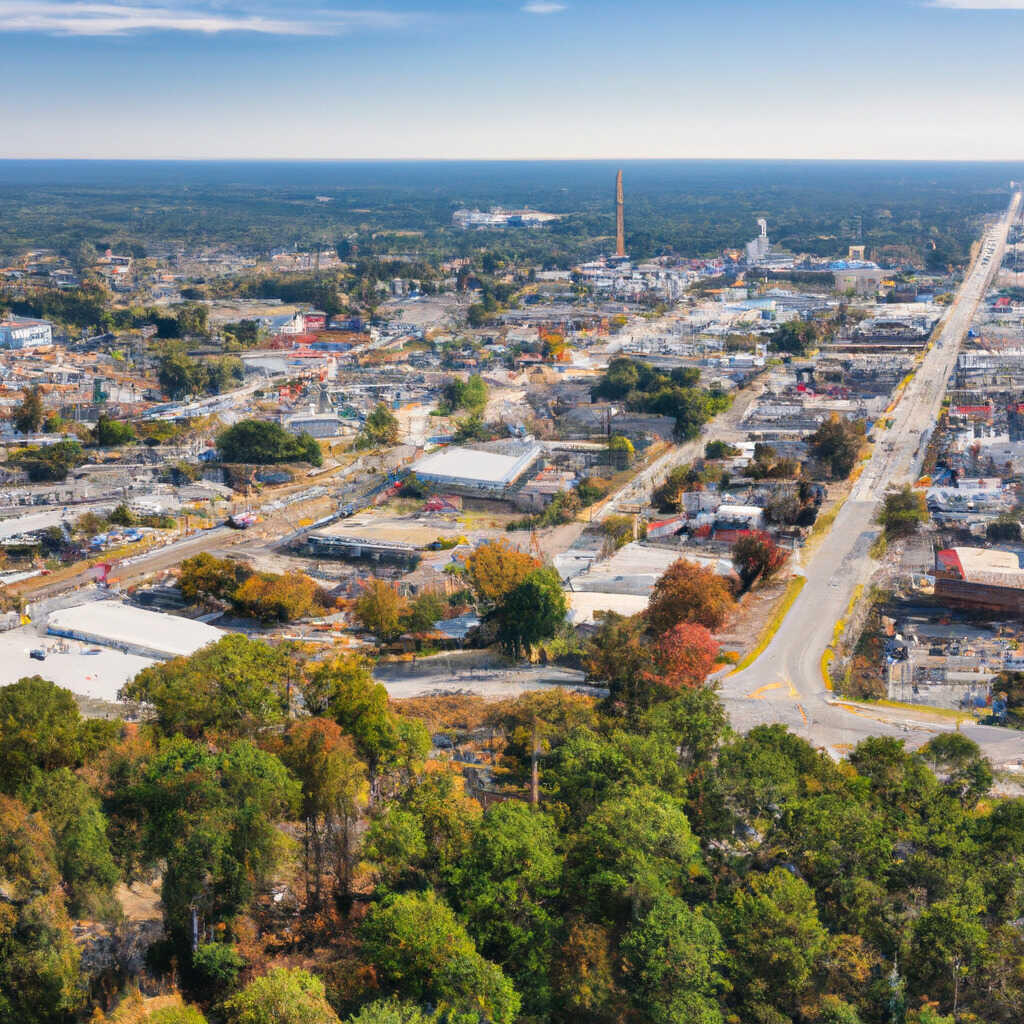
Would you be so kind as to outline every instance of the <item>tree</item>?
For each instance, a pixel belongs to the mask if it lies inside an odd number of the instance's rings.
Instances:
[[[344,902],[349,895],[356,843],[355,826],[368,797],[366,767],[358,758],[351,738],[342,734],[340,727],[330,719],[312,718],[293,723],[287,732],[281,758],[302,787],[302,816],[305,824],[304,845],[307,900],[314,907],[320,906],[322,881],[326,855],[331,858],[340,897]]]
[[[373,782],[381,772],[394,770],[411,771],[420,764],[430,748],[430,737],[422,723],[394,714],[388,709],[387,690],[374,680],[364,659],[349,655],[322,663],[309,672],[303,686],[303,693],[307,708],[314,713],[332,717],[346,734],[352,737],[360,755],[368,764]]]
[[[15,428],[19,433],[26,434],[38,433],[45,415],[40,387],[36,385],[25,390],[21,404],[16,408],[13,414],[13,423]]]
[[[448,608],[447,604],[438,592],[430,590],[426,590],[417,595],[410,605],[404,625],[409,632],[416,633],[425,633],[431,631],[437,621],[444,617]]]
[[[679,898],[666,894],[658,897],[642,920],[631,927],[621,943],[636,1010],[653,1024],[718,1024],[723,1020],[717,998],[726,989],[726,981],[720,972],[726,958],[720,934],[714,924],[701,914],[692,910]]]
[[[714,460],[733,458],[741,454],[740,450],[727,442],[720,440],[713,440],[705,444],[705,459]]]
[[[157,378],[163,393],[173,400],[177,401],[198,390],[198,365],[181,349],[175,348],[167,351],[160,357],[157,370]]]
[[[554,820],[537,809],[513,800],[489,807],[473,835],[466,853],[456,862],[448,880],[455,903],[481,953],[508,973],[524,996],[525,1010],[544,1017],[550,1013],[550,991],[547,970],[558,921],[557,899],[562,867],[561,857],[555,851],[558,841]]]
[[[80,917],[92,914],[103,916],[112,914],[115,904],[113,888],[121,876],[113,859],[107,835],[107,823],[98,801],[87,784],[65,767],[51,772],[37,772],[31,782],[20,790],[21,799],[29,811],[40,813],[50,828],[55,842],[58,867],[68,896],[70,912]]]
[[[525,650],[535,644],[554,635],[565,620],[568,608],[559,575],[553,567],[534,569],[523,581],[505,596],[497,610],[499,625],[499,638],[507,651],[517,658]]]
[[[528,553],[514,549],[505,539],[480,544],[466,562],[471,584],[479,599],[488,604],[498,604],[533,572],[541,567],[541,563]]]
[[[459,378],[454,378],[447,383],[444,390],[444,402],[450,412],[463,409],[470,413],[482,414],[487,403],[488,391],[487,386],[479,375],[472,375],[465,381]]]
[[[339,1019],[327,1000],[325,988],[322,981],[304,969],[275,968],[262,977],[256,978],[224,1004],[227,1024],[340,1024]]]
[[[220,434],[217,439],[217,446],[223,460],[229,463],[267,465],[288,462],[307,462],[315,466],[322,466],[322,452],[315,439],[305,432],[295,436],[289,433],[278,423],[271,421],[249,419],[240,421]]]
[[[283,574],[261,572],[253,573],[239,586],[232,596],[231,601],[237,611],[265,623],[285,623],[304,618],[320,616],[326,612],[324,591],[311,578],[298,571],[291,571]]]
[[[354,612],[361,625],[383,642],[394,641],[405,629],[405,618],[409,612],[409,603],[394,584],[374,577],[363,584],[363,591],[355,603]]]
[[[819,326],[812,321],[793,320],[779,325],[769,339],[769,349],[774,352],[803,356],[807,355],[819,342]]]
[[[977,743],[958,732],[948,732],[936,736],[922,747],[919,752],[935,773],[944,779],[947,790],[966,808],[973,808],[989,791],[994,780],[992,769]]]
[[[661,635],[681,622],[692,622],[715,631],[722,626],[733,609],[734,603],[728,584],[711,569],[681,558],[671,566],[655,584],[646,615],[650,629],[656,635]]]
[[[188,657],[181,657],[146,668],[121,690],[121,699],[146,704],[154,710],[156,727],[166,737],[177,733],[194,738],[217,733],[228,736],[251,736],[281,723],[286,718],[288,681],[294,673],[287,651],[238,634],[229,635]]]
[[[728,943],[734,954],[736,983],[747,1005],[752,1008],[766,1004],[784,1013],[793,1014],[810,988],[827,949],[827,935],[819,920],[813,892],[807,884],[783,868],[777,867],[766,873],[752,872],[744,886],[735,891],[731,905],[722,909]]]
[[[262,885],[275,865],[281,845],[275,823],[298,804],[299,788],[278,758],[241,740],[218,754],[179,735],[165,742],[145,770],[134,794],[143,827],[143,849],[149,864],[164,863],[161,899],[168,930],[178,948],[195,947],[200,936],[218,923],[230,925],[235,916],[247,908],[258,886]]]
[[[94,443],[101,447],[112,447],[126,444],[135,439],[135,432],[130,423],[111,419],[105,413],[101,413],[95,426],[92,431]]]
[[[41,816],[29,813],[19,801],[0,795],[0,943],[0,1023],[5,1024],[46,1024],[67,1018],[81,1005],[85,992],[79,972],[80,954],[73,938],[61,888],[53,838]]]
[[[399,424],[397,419],[385,403],[378,403],[366,418],[361,432],[357,441],[357,447],[367,448],[384,447],[397,443],[399,435]]]
[[[35,771],[51,772],[64,767],[76,768],[112,741],[118,730],[118,723],[82,719],[72,693],[38,676],[31,676],[0,688],[0,791],[13,795],[31,780]]]
[[[355,1014],[347,1019],[346,1024],[433,1024],[439,1020],[436,1015],[426,1013],[418,1006],[412,1003],[390,999],[375,1001],[364,1006]]]
[[[891,540],[910,536],[917,532],[921,524],[928,521],[928,512],[923,493],[913,490],[908,484],[897,490],[887,491],[877,515],[876,520],[884,529],[886,537]]]
[[[184,560],[179,567],[179,588],[185,600],[191,603],[202,601],[228,602],[251,573],[251,569],[246,564],[233,559],[219,559],[205,551],[197,555]]]
[[[601,615],[596,633],[589,639],[584,651],[584,665],[589,678],[607,683],[609,689],[608,708],[622,713],[631,718],[650,705],[652,698],[653,651],[646,630],[646,623],[641,615],[626,617],[614,612],[608,612]]]
[[[471,1011],[492,1024],[512,1024],[519,1012],[520,998],[511,983],[499,968],[479,954],[472,940],[449,907],[432,892],[424,894],[402,894],[373,907],[359,930],[366,955],[375,966],[382,984],[396,994],[420,1003],[429,1002],[456,1014]]]
[[[693,623],[681,622],[658,638],[655,644],[653,672],[649,673],[651,680],[671,691],[701,687],[714,668],[719,646],[707,628]]]
[[[854,466],[864,443],[865,429],[862,421],[849,421],[833,413],[830,418],[821,423],[817,430],[806,438],[812,457],[826,464],[833,479],[844,479],[848,477]]]
[[[671,796],[652,786],[621,785],[615,795],[601,803],[586,820],[567,852],[567,883],[575,898],[581,897],[593,920],[611,924],[637,920],[662,895],[673,894],[699,858],[699,843],[693,835],[682,804]]]
[[[986,525],[986,539],[998,543],[1017,543],[1021,541],[1022,535],[1020,520],[1012,515],[1004,515]]]
[[[630,439],[622,435],[614,435],[609,439],[608,446],[611,459],[614,465],[620,469],[628,468],[633,462],[635,458],[635,448]]]
[[[738,538],[732,549],[732,561],[739,575],[744,593],[759,579],[767,581],[785,565],[789,553],[777,545],[767,533],[757,531]]]

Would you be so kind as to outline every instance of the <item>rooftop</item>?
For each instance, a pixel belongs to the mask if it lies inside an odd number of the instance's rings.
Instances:
[[[410,469],[419,476],[436,479],[461,480],[470,480],[494,486],[505,486],[515,481],[539,456],[542,450],[540,445],[531,445],[520,455],[505,455],[456,446],[451,446],[420,459]]]

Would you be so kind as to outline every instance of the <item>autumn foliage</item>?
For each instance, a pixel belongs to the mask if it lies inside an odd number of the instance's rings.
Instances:
[[[710,569],[681,558],[667,570],[655,585],[646,615],[650,631],[658,637],[681,623],[693,623],[715,631],[725,623],[735,606],[729,583]]]
[[[475,591],[480,599],[489,603],[498,603],[521,583],[535,570],[541,568],[541,563],[528,553],[516,550],[504,539],[479,545],[467,562],[470,580]]]
[[[654,671],[646,673],[648,679],[674,690],[696,688],[702,685],[714,667],[719,648],[718,644],[706,627],[691,623],[680,623],[659,637],[655,644],[654,655]]]

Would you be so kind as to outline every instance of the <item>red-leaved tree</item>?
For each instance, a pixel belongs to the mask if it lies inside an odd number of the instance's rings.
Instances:
[[[680,623],[656,640],[654,655],[655,671],[644,673],[651,682],[655,682],[674,690],[685,689],[695,689],[702,686],[713,669],[720,646],[706,627],[692,623]]]

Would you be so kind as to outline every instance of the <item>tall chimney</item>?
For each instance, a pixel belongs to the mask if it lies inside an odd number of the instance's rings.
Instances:
[[[621,168],[617,173],[616,182],[616,256],[620,258],[625,258],[624,229],[624,200]]]

